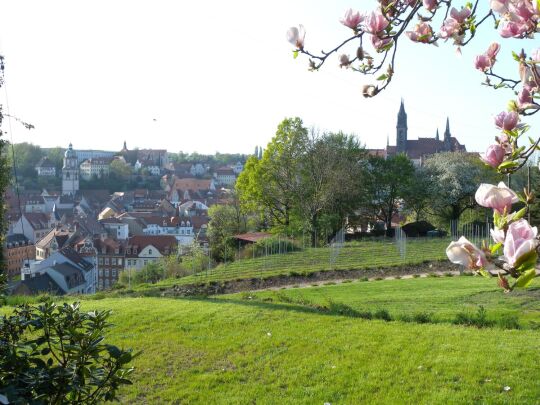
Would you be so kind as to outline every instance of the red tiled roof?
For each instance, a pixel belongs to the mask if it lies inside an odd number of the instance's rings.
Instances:
[[[245,241],[250,242],[256,242],[262,239],[264,239],[268,238],[272,236],[271,234],[263,232],[249,232],[251,233],[247,233],[236,235],[234,235],[234,238]]]

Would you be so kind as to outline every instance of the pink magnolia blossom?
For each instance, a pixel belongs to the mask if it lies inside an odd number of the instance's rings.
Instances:
[[[438,0],[423,0],[423,5],[427,10],[432,11],[438,6]]]
[[[534,17],[536,13],[532,4],[530,1],[526,1],[520,0],[522,1],[511,1],[509,4],[510,17],[514,20],[520,21],[526,23]]]
[[[516,126],[519,120],[519,116],[516,112],[512,111],[508,113],[504,111],[495,116],[495,125],[503,130],[509,131],[513,130]]]
[[[427,23],[423,22],[416,25],[415,30],[406,32],[406,34],[411,40],[415,42],[428,43],[432,40],[433,32],[431,26]]]
[[[460,24],[464,22],[470,15],[471,14],[471,10],[470,9],[466,7],[462,7],[460,11],[453,7],[450,12],[450,16]]]
[[[503,229],[496,228],[494,229],[490,229],[490,233],[495,243],[504,243],[505,239],[505,233]]]
[[[533,91],[540,87],[540,83],[537,80],[540,75],[540,66],[530,66],[526,64],[521,63],[519,67],[519,74],[524,88],[529,89],[527,90]]]
[[[463,236],[456,242],[451,242],[446,251],[447,256],[452,263],[459,264],[471,269],[479,269],[485,267],[488,263],[484,253],[464,237]]]
[[[354,30],[356,30],[359,24],[364,20],[364,16],[363,16],[357,11],[358,12],[353,12],[353,10],[349,8],[346,12],[344,18],[340,20],[341,23],[346,26]]]
[[[499,44],[495,42],[491,44],[485,54],[492,62],[492,64],[495,60],[497,55],[500,50],[500,44]]]
[[[440,30],[439,34],[441,38],[446,39],[447,39],[456,35],[459,33],[461,26],[458,21],[452,18],[447,18],[443,23],[443,25]]]
[[[474,64],[475,68],[483,72],[487,70],[492,66],[490,58],[484,54],[480,55],[475,56]]]
[[[531,59],[536,62],[540,62],[540,48],[537,49],[531,53]]]
[[[366,31],[372,34],[377,34],[382,31],[388,26],[389,22],[381,13],[377,11],[378,12],[373,12],[368,16],[364,22]]]
[[[479,187],[475,194],[475,201],[481,206],[488,208],[492,208],[500,214],[509,213],[513,204],[519,201],[518,196],[501,181],[497,186],[483,183]]]
[[[303,49],[304,46],[305,32],[304,26],[301,23],[298,28],[296,27],[291,27],[287,32],[287,38],[288,42],[295,46],[299,49]]]
[[[509,37],[519,38],[525,33],[527,32],[527,26],[524,24],[511,21],[506,22],[502,22],[500,26],[500,35],[504,38],[511,38]]]
[[[507,231],[503,250],[504,256],[508,264],[512,266],[515,266],[521,257],[535,249],[538,243],[536,239],[537,233],[537,227],[531,227],[529,223],[524,219],[521,219],[510,224]]]
[[[490,145],[487,149],[485,153],[480,155],[481,160],[494,168],[496,168],[503,162],[506,152],[505,148],[498,144],[493,144],[495,145]]]
[[[392,42],[392,38],[379,38],[379,37],[375,35],[371,35],[371,40],[372,44],[377,51],[381,51],[387,45]]]
[[[506,13],[508,10],[508,0],[491,0],[490,3],[490,8],[495,12],[502,14]]]
[[[529,90],[530,89],[524,88],[518,93],[518,97],[517,101],[519,106],[523,108],[528,106],[533,103],[531,102],[533,101],[532,96]]]

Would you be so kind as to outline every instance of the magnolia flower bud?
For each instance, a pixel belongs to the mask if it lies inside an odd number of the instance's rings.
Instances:
[[[378,93],[378,89],[376,86],[372,85],[364,85],[363,88],[363,96],[367,98],[373,97],[374,96]]]
[[[340,63],[340,67],[348,67],[350,63],[350,61],[348,55],[344,54],[342,54],[339,58]]]
[[[364,56],[364,52],[362,47],[360,45],[357,50],[356,55],[359,60],[363,60]]]

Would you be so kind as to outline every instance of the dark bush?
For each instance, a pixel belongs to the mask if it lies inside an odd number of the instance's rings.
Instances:
[[[427,221],[419,221],[415,222],[412,222],[405,225],[401,228],[405,233],[407,237],[423,237],[427,236],[427,232],[435,230],[435,227]]]
[[[134,368],[125,368],[134,357],[130,350],[122,350],[115,346],[104,343],[104,332],[110,325],[107,321],[111,311],[81,312],[78,304],[58,306],[53,303],[44,303],[36,306],[24,305],[16,307],[11,315],[0,317],[0,398],[1,403],[31,404],[52,403],[56,404],[73,403],[86,404],[114,400],[118,388],[122,385],[132,383],[128,379]]]

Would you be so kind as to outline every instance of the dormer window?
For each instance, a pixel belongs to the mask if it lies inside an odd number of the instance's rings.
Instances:
[[[131,254],[131,248],[128,247],[127,250],[127,254]]]
[[[152,255],[152,249],[149,249],[148,252],[149,255]]]

